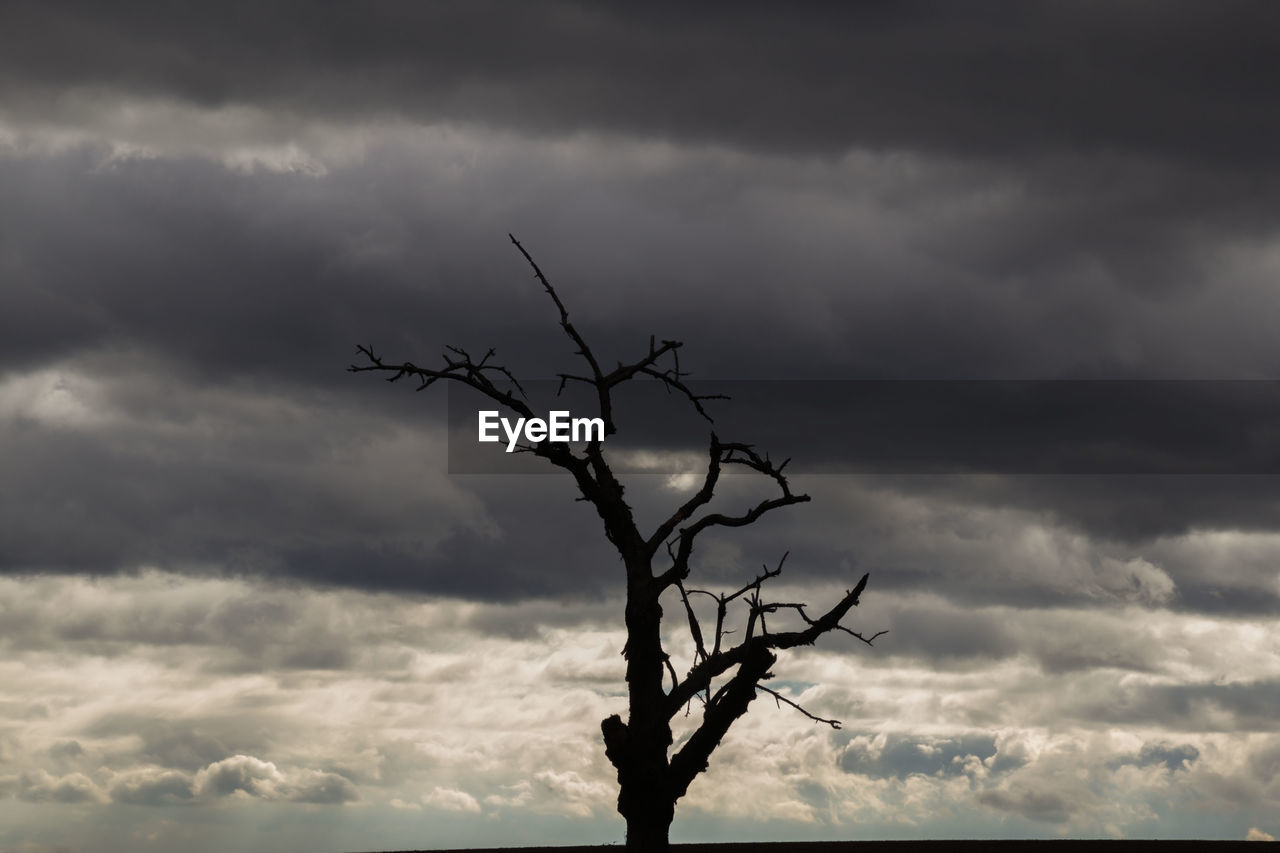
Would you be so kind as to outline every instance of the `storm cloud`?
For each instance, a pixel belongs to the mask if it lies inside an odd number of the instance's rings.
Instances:
[[[0,846],[19,838],[108,849],[205,849],[230,825],[269,849],[418,847],[424,818],[445,845],[617,840],[613,783],[590,721],[622,709],[621,571],[594,515],[564,477],[466,472],[453,464],[475,401],[346,372],[361,343],[389,360],[431,364],[448,344],[493,357],[531,381],[578,369],[573,345],[507,234],[531,250],[604,364],[643,356],[652,337],[682,340],[681,368],[733,400],[709,405],[713,426],[674,399],[626,401],[610,443],[640,523],[654,526],[700,482],[709,430],[794,460],[792,485],[815,499],[748,528],[702,539],[692,561],[699,586],[731,592],[790,552],[776,595],[820,604],[872,573],[855,628],[884,634],[871,649],[844,636],[779,661],[775,690],[847,728],[831,732],[762,697],[682,805],[676,827],[687,839],[848,837],[1275,834],[1280,524],[1272,392],[1279,362],[1277,9],[1263,2],[1046,3],[672,4],[502,3],[7,3],[0,15],[0,808]],[[713,508],[749,507],[769,484],[726,475]],[[1058,390],[1011,408],[982,395],[997,387]],[[691,662],[676,619],[665,640],[677,667]]]

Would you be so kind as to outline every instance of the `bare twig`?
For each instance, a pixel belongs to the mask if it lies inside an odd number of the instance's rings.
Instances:
[[[785,703],[796,709],[807,717],[816,722],[826,724],[837,730],[842,729],[842,724],[839,720],[821,718],[811,713],[794,701],[789,699],[773,689],[757,684],[756,689],[766,692],[773,696],[777,704]]]
[[[668,713],[673,716],[678,708],[698,694],[708,689],[713,680],[735,666],[739,666],[762,649],[785,649],[803,645],[811,645],[822,635],[840,627],[840,621],[856,604],[869,579],[869,574],[864,574],[855,588],[846,592],[845,596],[818,619],[810,620],[804,630],[765,634],[744,638],[741,643],[727,650],[712,652],[706,660],[694,665],[681,683],[668,696]],[[743,589],[748,590],[754,587],[754,582]]]
[[[535,276],[554,303],[560,315],[560,325],[577,348],[576,353],[586,361],[590,369],[590,376],[560,373],[560,393],[568,381],[581,382],[592,386],[596,390],[600,416],[604,422],[606,437],[616,432],[611,393],[613,388],[641,374],[661,381],[669,392],[673,390],[684,396],[707,421],[713,420],[702,405],[705,400],[728,399],[724,394],[696,394],[683,380],[688,374],[680,370],[677,351],[683,346],[682,342],[664,339],[658,347],[651,336],[648,354],[635,362],[628,364],[618,363],[617,367],[608,373],[603,372],[598,360],[579,332],[569,319],[568,313],[554,288],[530,255],[513,235],[508,234],[511,240],[532,268]],[[658,369],[657,363],[669,352],[672,356],[672,368]]]
[[[658,535],[666,536],[683,520],[709,501],[723,464],[741,465],[773,479],[782,494],[778,497],[763,500],[739,515],[726,515],[722,513],[707,513],[687,527],[681,528],[675,538],[675,548],[672,554],[672,565],[658,578],[661,589],[689,576],[689,563],[696,537],[706,529],[717,526],[728,527],[740,527],[752,524],[765,514],[778,508],[810,501],[810,496],[793,494],[783,470],[790,459],[778,465],[773,464],[768,455],[760,456],[750,445],[734,443],[722,443],[713,433],[711,443],[711,460],[701,489],[669,519],[661,525],[647,544],[651,551],[656,548]]]

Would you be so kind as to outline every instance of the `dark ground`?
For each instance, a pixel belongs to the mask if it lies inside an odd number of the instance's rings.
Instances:
[[[1033,847],[1038,853],[1074,853],[1079,850],[1094,853],[1145,853],[1157,851],[1173,851],[1177,853],[1237,850],[1253,843],[1244,841],[1150,840],[940,840],[936,841],[888,841],[694,844],[672,844],[670,849],[675,853],[793,853],[931,853],[937,851],[968,853],[983,851],[1011,852]],[[465,850],[405,851],[400,853],[598,853],[602,851],[622,851],[622,844],[608,846],[493,848]]]

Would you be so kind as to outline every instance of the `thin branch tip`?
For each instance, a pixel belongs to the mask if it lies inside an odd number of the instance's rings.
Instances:
[[[782,703],[785,703],[798,711],[813,721],[830,726],[833,730],[839,730],[843,727],[841,721],[834,719],[821,718],[813,714],[794,701],[782,695],[777,691],[763,685],[757,684],[756,689],[768,693],[774,697],[776,705],[780,708]]]

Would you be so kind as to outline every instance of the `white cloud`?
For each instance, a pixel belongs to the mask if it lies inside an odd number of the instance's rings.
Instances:
[[[389,802],[390,807],[397,809],[412,811],[421,811],[422,806],[416,803],[409,803],[399,799],[400,798],[392,798]]]
[[[202,795],[218,797],[243,792],[252,796],[272,797],[283,781],[283,776],[272,762],[263,761],[252,756],[236,755],[215,763],[201,770],[195,777],[195,787]]]
[[[239,793],[268,800],[334,805],[357,800],[359,796],[352,782],[339,774],[311,770],[281,771],[275,763],[244,755],[236,755],[212,764],[196,773],[192,785],[193,790],[202,796],[212,798],[231,796]]]
[[[461,790],[436,786],[431,792],[422,795],[422,802],[430,806],[447,811],[477,813],[481,811],[479,804],[473,796]]]
[[[611,810],[616,800],[616,790],[603,781],[585,779],[576,771],[561,771],[546,770],[534,774],[533,778],[540,785],[548,789],[551,795],[549,801],[554,808],[562,809],[566,814],[586,817],[598,810]]]
[[[93,581],[78,576],[0,579],[0,625],[7,654],[0,661],[0,732],[20,725],[23,737],[3,739],[7,774],[0,792],[44,808],[139,806],[182,823],[186,812],[307,806],[320,812],[355,801],[353,812],[386,820],[424,807],[459,818],[482,816],[493,833],[511,820],[554,817],[615,827],[616,778],[599,745],[598,720],[624,708],[620,630],[605,627],[618,601],[555,605],[517,631],[503,625],[521,614],[509,607],[408,596],[289,588],[243,578],[189,579],[154,571]],[[845,721],[838,733],[762,696],[725,741],[678,810],[677,821],[690,830],[724,818],[782,838],[802,827],[832,838],[872,825],[883,834],[936,832],[958,820],[972,831],[1009,824],[1033,832],[1105,835],[1150,834],[1196,802],[1240,822],[1239,835],[1280,804],[1275,733],[1250,731],[1280,656],[1264,623],[1131,606],[1111,610],[968,608],[934,597],[882,593],[872,616],[896,620],[916,609],[943,625],[962,609],[1008,633],[1011,651],[940,668],[930,645],[893,647],[891,633],[871,649],[837,640],[781,655],[775,686],[816,713]],[[346,664],[309,669],[290,667],[295,650],[330,642],[340,643]],[[696,702],[689,717],[676,715],[677,742],[700,718]],[[793,586],[779,593],[818,601],[827,590]],[[225,665],[229,654],[261,656],[249,670]],[[1191,691],[1182,712],[1167,691]],[[682,629],[674,622],[667,645],[675,652]],[[1213,685],[1222,672],[1243,686]]]

